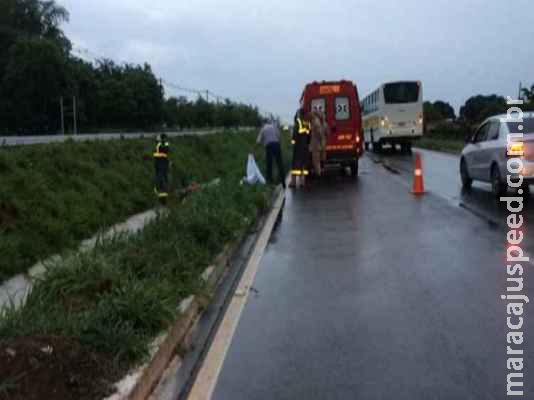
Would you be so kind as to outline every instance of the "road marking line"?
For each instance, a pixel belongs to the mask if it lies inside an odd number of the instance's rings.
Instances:
[[[262,258],[278,216],[284,199],[284,192],[281,192],[275,202],[275,204],[257,241],[242,277],[220,325],[209,350],[198,374],[188,397],[188,400],[207,400],[211,399],[223,365],[241,316],[249,295]]]

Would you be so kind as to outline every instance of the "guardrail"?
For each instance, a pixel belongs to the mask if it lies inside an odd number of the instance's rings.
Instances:
[[[0,146],[11,146],[30,145],[52,143],[59,143],[69,140],[80,141],[103,140],[135,139],[144,138],[153,138],[160,132],[140,132],[138,133],[94,133],[71,135],[48,135],[26,136],[0,136]],[[206,135],[224,131],[224,128],[212,128],[210,129],[204,129],[188,130],[173,132],[164,132],[170,137],[174,137],[192,135]],[[241,131],[249,131],[256,128],[250,127],[243,127],[236,130]]]

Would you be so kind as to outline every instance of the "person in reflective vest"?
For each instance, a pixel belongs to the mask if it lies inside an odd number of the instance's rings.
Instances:
[[[300,178],[302,186],[306,184],[306,178],[309,174],[309,160],[310,156],[309,149],[311,125],[303,109],[299,109],[295,116],[292,141],[293,147],[293,158],[291,174],[291,187],[296,187],[297,183],[297,178]]]
[[[155,188],[154,190],[158,198],[162,202],[164,202],[168,196],[168,186],[169,158],[170,148],[169,143],[165,134],[162,134],[157,136],[157,142],[155,151],[153,155],[155,166]]]

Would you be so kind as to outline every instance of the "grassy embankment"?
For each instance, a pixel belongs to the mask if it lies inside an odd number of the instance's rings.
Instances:
[[[417,148],[418,147],[455,154],[460,154],[465,145],[465,139],[467,135],[469,135],[470,128],[457,123],[445,122],[437,124],[427,131],[421,140],[416,143]]]
[[[118,141],[56,144],[0,148],[0,281],[24,271],[36,262],[65,249],[76,247],[80,241],[93,235],[100,229],[121,221],[129,216],[154,206],[153,183],[153,165],[151,160],[143,161],[143,155],[151,155],[154,143],[149,139]],[[170,140],[173,146],[171,178],[174,188],[185,186],[193,180],[201,182],[228,173],[229,169],[241,168],[240,173],[244,173],[243,166],[253,135],[237,136],[229,134],[211,136],[206,138],[188,137]]]
[[[415,146],[422,148],[431,150],[440,151],[453,154],[460,154],[465,145],[463,141],[459,140],[455,140],[439,138],[425,137],[415,143]]]
[[[32,393],[49,393],[53,389],[62,394],[53,399],[97,399],[108,393],[111,383],[146,357],[149,343],[174,320],[180,299],[203,290],[199,276],[226,244],[240,237],[267,206],[272,188],[240,186],[238,182],[243,175],[246,157],[255,136],[248,134],[177,139],[173,141],[173,180],[179,187],[192,180],[207,181],[219,176],[222,184],[190,195],[184,203],[171,202],[169,215],[150,224],[139,234],[105,242],[85,254],[72,253],[48,271],[41,282],[37,282],[24,307],[6,312],[0,318],[0,362],[5,368],[0,367],[0,399],[30,398]],[[67,243],[72,246],[80,238],[100,227],[152,204],[152,164],[141,162],[142,155],[150,152],[152,143],[148,141],[121,141],[109,143],[77,143],[1,150],[2,184],[8,183],[8,191],[2,190],[3,211],[10,219],[2,218],[2,243],[6,235],[10,239],[8,256],[0,254],[4,275],[21,270],[44,253],[51,254]],[[26,263],[16,262],[17,268],[4,268],[17,260],[17,252],[22,250],[27,247],[24,257]],[[54,343],[60,351],[47,351],[42,343]]]

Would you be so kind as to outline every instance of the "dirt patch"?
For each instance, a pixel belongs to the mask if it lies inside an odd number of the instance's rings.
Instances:
[[[81,312],[93,307],[100,296],[111,292],[113,288],[113,282],[108,279],[96,282],[92,285],[75,294],[64,295],[62,298],[63,307],[71,313]]]
[[[116,378],[111,367],[111,361],[103,356],[89,352],[75,340],[59,337],[46,337],[26,337],[0,342],[0,400],[100,400],[111,393],[111,387]]]

